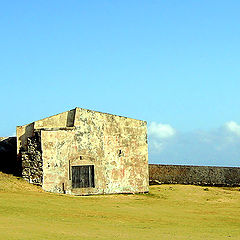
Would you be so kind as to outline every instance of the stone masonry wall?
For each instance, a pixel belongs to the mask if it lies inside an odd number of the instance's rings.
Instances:
[[[41,149],[40,132],[35,132],[35,136],[27,139],[28,142],[27,147],[27,151],[25,151],[21,152],[22,164],[22,177],[29,182],[32,183],[39,185],[42,185],[43,172],[42,167],[42,153]]]
[[[172,183],[185,184],[203,185],[228,186],[240,186],[240,167],[222,167],[200,166],[173,165],[149,164],[149,169],[150,183],[164,183],[168,184]]]

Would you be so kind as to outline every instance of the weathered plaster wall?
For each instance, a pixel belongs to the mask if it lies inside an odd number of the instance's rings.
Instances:
[[[113,193],[118,191],[127,192],[143,192],[148,191],[148,160],[147,135],[146,122],[112,115],[106,115],[105,118],[106,124],[104,124],[104,150],[106,162],[105,161],[106,171],[106,183],[107,187],[106,191]],[[119,150],[121,150],[121,154],[119,154]]]
[[[34,123],[32,123],[22,126],[18,126],[16,127],[17,141],[17,154],[19,154],[21,150],[22,151],[23,151],[27,149],[27,139],[30,137],[34,136]]]
[[[34,129],[51,128],[57,128],[72,127],[74,124],[75,113],[75,109],[68,111],[52,116],[41,120],[35,121]]]
[[[203,185],[230,186],[240,186],[240,168],[234,167],[221,167],[199,166],[172,165],[149,164],[149,170],[150,182],[172,183],[187,184]]]
[[[93,194],[143,192],[148,192],[148,163],[146,122],[88,110],[77,108],[75,118],[75,130],[41,131],[43,159],[43,187],[46,191],[74,193],[75,194]],[[71,184],[71,167],[78,165],[93,165],[95,166],[95,188],[86,188],[72,189]]]
[[[27,144],[27,139],[30,137],[34,136],[34,130],[39,129],[37,130],[48,128],[58,128],[73,127],[74,125],[75,113],[76,109],[72,109],[74,110],[67,111],[53,116],[36,121],[32,123],[21,126],[18,126],[16,130],[17,134],[17,140],[18,138],[17,145],[17,153],[19,153],[21,148],[23,149],[21,150],[26,150]]]

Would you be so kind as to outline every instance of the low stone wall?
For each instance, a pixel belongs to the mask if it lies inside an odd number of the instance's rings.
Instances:
[[[200,166],[174,165],[149,164],[149,173],[150,183],[163,183],[170,184],[168,183],[189,184],[197,185],[224,186],[240,186],[240,167],[222,167]]]

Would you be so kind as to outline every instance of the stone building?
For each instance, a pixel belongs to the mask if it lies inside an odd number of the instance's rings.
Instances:
[[[41,185],[44,190],[54,192],[80,195],[99,194],[126,193],[131,193],[148,192],[149,183],[148,166],[147,126],[145,121],[138,120],[79,108],[78,108],[22,126],[17,126],[17,143],[18,161],[22,162],[22,177],[31,183]]]

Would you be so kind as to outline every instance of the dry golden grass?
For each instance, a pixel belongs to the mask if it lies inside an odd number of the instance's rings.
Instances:
[[[80,197],[48,193],[44,192],[38,187],[32,185],[19,178],[13,176],[0,173],[0,239],[32,239],[120,239],[236,239],[240,239],[240,193],[239,188],[227,188],[205,187],[185,185],[170,185],[150,186],[150,194],[140,195],[113,195]]]

